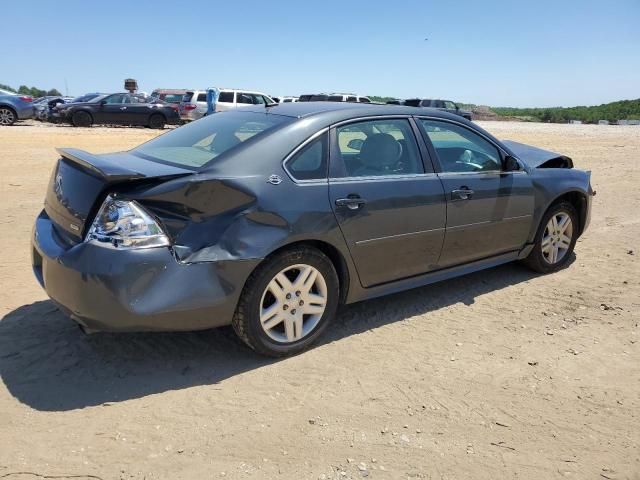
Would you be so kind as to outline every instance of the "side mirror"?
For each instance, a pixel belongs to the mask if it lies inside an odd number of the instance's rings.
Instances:
[[[107,105],[105,104],[107,103],[106,100],[101,100],[100,103],[101,106]]]
[[[362,139],[352,139],[347,143],[347,147],[350,149],[360,151],[364,142]]]
[[[515,158],[509,155],[507,156],[506,156],[503,163],[504,167],[504,170],[508,172],[521,170],[520,164],[518,162]]]

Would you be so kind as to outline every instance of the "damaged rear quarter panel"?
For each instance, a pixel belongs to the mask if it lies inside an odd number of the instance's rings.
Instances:
[[[134,199],[159,218],[172,240],[177,258],[183,263],[262,259],[282,246],[304,240],[317,240],[329,243],[344,254],[343,239],[329,203],[326,182],[302,185],[292,182],[283,172],[281,185],[273,185],[267,182],[268,175],[257,175],[229,178],[221,178],[213,174],[198,174],[173,180],[140,192],[128,192],[127,197]]]

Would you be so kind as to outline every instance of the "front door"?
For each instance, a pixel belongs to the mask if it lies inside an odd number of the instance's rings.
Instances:
[[[430,161],[423,162],[410,121],[405,118],[390,118],[355,122],[336,127],[332,132],[329,190],[331,204],[357,269],[362,285],[366,287],[421,274],[436,268],[444,238],[445,216],[445,197],[441,182],[433,172]]]
[[[534,205],[534,192],[528,173],[524,170],[509,172],[502,171],[502,155],[498,147],[486,138],[466,127],[456,123],[431,119],[420,119],[419,121],[426,138],[432,145],[441,170],[438,174],[442,182],[447,199],[447,215],[445,239],[439,266],[443,268],[521,249],[525,244],[530,230]]]

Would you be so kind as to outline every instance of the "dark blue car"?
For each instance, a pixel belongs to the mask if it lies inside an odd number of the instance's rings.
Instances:
[[[264,355],[282,356],[306,349],[330,323],[339,304],[356,302],[518,260],[543,273],[551,273],[568,264],[577,240],[589,223],[592,194],[590,173],[574,169],[569,157],[512,142],[501,142],[476,125],[457,116],[432,109],[399,106],[320,102],[307,102],[254,108],[216,114],[175,130],[127,152],[97,155],[64,148],[52,174],[43,210],[35,223],[32,248],[34,273],[53,301],[88,331],[195,330],[231,324],[245,343]]]

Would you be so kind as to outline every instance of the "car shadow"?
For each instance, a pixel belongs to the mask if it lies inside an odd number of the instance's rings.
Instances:
[[[239,342],[230,327],[198,332],[177,333],[83,334],[74,322],[64,315],[48,300],[16,308],[0,321],[0,376],[10,393],[21,402],[39,411],[64,411],[142,397],[152,394],[195,386],[215,384],[240,373],[264,367],[278,361],[259,356]],[[342,307],[335,321],[324,335],[321,344],[335,342],[354,334],[448,307],[457,303],[472,305],[478,296],[529,280],[536,275],[518,264],[509,264],[489,270],[381,298]]]

